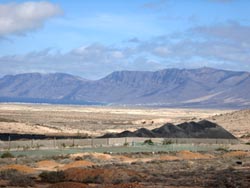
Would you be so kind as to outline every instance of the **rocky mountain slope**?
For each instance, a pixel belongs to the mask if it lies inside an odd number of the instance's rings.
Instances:
[[[84,103],[85,101],[109,104],[151,105],[162,106],[189,107],[250,107],[250,73],[212,69],[213,68],[201,68],[199,69],[166,69],[154,72],[142,71],[122,71],[114,72],[107,76],[101,79],[93,81],[87,80],[67,74],[58,73],[52,74],[47,74],[31,73],[15,75],[7,75],[0,79],[0,102],[9,101],[22,102],[29,101],[34,102],[42,100],[50,102],[54,100],[59,103],[66,100],[70,103]]]

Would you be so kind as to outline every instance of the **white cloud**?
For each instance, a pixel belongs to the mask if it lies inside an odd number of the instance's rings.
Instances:
[[[221,61],[240,65],[241,64],[246,64],[250,65],[249,61],[250,57],[250,42],[249,38],[250,34],[250,26],[241,24],[236,22],[226,22],[228,23],[196,27],[189,30],[188,31],[173,37],[169,35],[152,38],[151,40],[144,41],[140,41],[134,51],[134,53],[144,53],[152,55],[157,57],[161,60],[169,60],[169,62],[176,60],[182,62],[186,62],[195,58],[200,58],[204,60],[212,60],[216,62]]]
[[[111,47],[99,44],[91,44],[93,45],[84,46],[74,49],[66,53],[61,53],[55,50],[51,49],[45,49],[45,50],[36,52],[36,51],[21,55],[14,55],[4,56],[0,57],[0,76],[8,74],[15,74],[29,72],[63,72],[81,76],[90,79],[95,79],[103,77],[112,72],[118,70],[154,70],[159,69],[165,67],[161,63],[157,63],[152,59],[150,59],[134,52],[128,53],[126,48]]]
[[[124,57],[124,56],[123,52],[116,50],[117,51],[113,51],[111,54],[112,57],[116,59],[120,59]]]
[[[176,36],[168,35],[155,37],[149,40],[141,40],[137,39],[132,43],[126,43],[122,45],[112,45],[108,46],[96,43],[89,45],[85,45],[65,53],[61,53],[54,50],[48,49],[38,52],[32,52],[22,55],[4,56],[0,57],[0,75],[24,72],[29,72],[33,71],[40,72],[65,72],[81,76],[92,79],[100,78],[113,71],[120,70],[156,70],[168,67],[189,68],[196,68],[202,66],[210,66],[216,68],[223,68],[237,70],[243,70],[250,71],[250,42],[248,38],[250,34],[249,26],[238,24],[233,24],[212,25],[201,27],[197,27]]]
[[[62,11],[59,6],[48,2],[42,1],[38,2],[29,2],[19,3],[0,4],[0,37],[6,36],[12,34],[25,34],[26,32],[34,30],[39,28],[42,27],[46,20],[55,16],[62,14]]]
[[[215,37],[221,40],[223,39],[232,41],[233,42],[239,42],[237,43],[244,42],[250,42],[249,36],[250,32],[250,26],[248,25],[241,25],[240,23],[232,21],[222,24],[217,24],[210,26],[202,26],[192,29],[192,32],[199,33],[203,35],[205,35],[209,37]]]
[[[77,57],[85,61],[94,62],[111,63],[117,60],[124,60],[126,57],[123,51],[123,49],[120,49],[112,47],[106,46],[99,44],[93,44],[88,46],[84,46],[74,49],[70,54],[73,56],[79,56]]]
[[[153,51],[154,54],[160,56],[160,57],[164,57],[170,54],[171,53],[169,49],[167,47],[163,46],[160,46],[156,47]]]

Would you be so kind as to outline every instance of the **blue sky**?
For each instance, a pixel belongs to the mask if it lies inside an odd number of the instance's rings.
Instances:
[[[34,72],[48,73],[55,72],[63,72],[81,76],[90,79],[97,79],[117,70],[157,70],[165,68],[197,68],[206,66],[225,69],[250,71],[250,1],[246,0],[130,0],[123,1],[113,0],[80,0],[70,1],[64,0],[42,1],[26,1],[22,0],[16,1],[0,0],[0,75]]]

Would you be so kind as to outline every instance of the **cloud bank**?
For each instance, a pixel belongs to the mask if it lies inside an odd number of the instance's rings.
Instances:
[[[26,34],[26,32],[32,31],[37,29],[43,26],[46,21],[51,18],[59,15],[62,14],[62,11],[58,5],[53,4],[49,2],[41,1],[42,2],[37,1],[37,2],[12,3],[6,4],[0,4],[0,37],[4,37],[10,35],[21,35]]]
[[[250,35],[250,26],[241,24],[236,22],[228,22],[226,23],[195,27],[185,32],[172,35],[167,35],[155,37],[148,40],[143,40],[139,38],[133,38],[117,45],[109,46],[97,43],[81,46],[65,53],[52,49],[48,49],[38,52],[32,52],[22,55],[4,56],[0,57],[0,67],[1,65],[0,75],[7,74],[14,74],[26,72],[64,72],[81,76],[86,78],[93,79],[101,78],[111,72],[118,70],[157,70],[165,68],[196,68],[206,66],[225,69],[250,71],[250,40],[248,39]]]

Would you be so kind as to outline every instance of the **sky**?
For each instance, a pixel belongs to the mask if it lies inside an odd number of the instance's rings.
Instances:
[[[125,70],[154,71],[167,68],[193,68],[208,67],[239,71],[250,71],[250,0],[244,0],[113,0],[76,0],[72,1],[66,0],[36,1],[16,0],[17,1],[0,0],[0,76],[23,73],[33,72],[48,73],[61,72],[79,76],[88,79],[99,79],[114,71]]]

